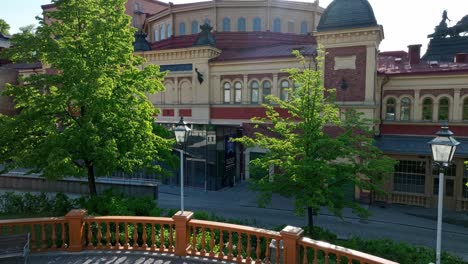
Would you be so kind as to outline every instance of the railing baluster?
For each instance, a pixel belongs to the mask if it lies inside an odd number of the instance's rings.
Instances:
[[[276,244],[275,259],[276,262],[274,263],[280,263],[280,261],[283,261],[281,260],[280,259],[280,253],[281,249],[280,245],[282,244],[280,244],[281,240],[280,239],[276,239]]]
[[[169,224],[169,252],[173,252],[174,250],[174,232],[173,225],[171,224]]]
[[[62,243],[61,248],[64,249],[68,247],[68,244],[66,242],[66,226],[64,222],[62,222],[61,225],[61,237]],[[83,234],[83,240],[85,239],[85,234]],[[83,242],[82,240],[82,245],[84,245],[84,240]],[[84,228],[84,225],[83,226]],[[84,232],[84,229],[83,230]]]
[[[32,251],[35,251],[33,250],[37,249],[36,232],[35,228],[35,224],[31,224],[30,227],[31,237],[30,246]]]
[[[325,264],[329,264],[329,252],[325,251],[324,250],[324,254]]]
[[[42,243],[41,247],[42,249],[46,249],[47,247],[47,240],[45,227],[45,223],[41,223],[40,226],[41,224],[41,235],[42,239],[41,242]]]
[[[265,264],[270,264],[270,246],[269,246],[271,242],[271,239],[266,237],[265,236],[266,243],[265,260]]]
[[[201,256],[205,256],[206,251],[205,250],[206,242],[205,238],[206,240],[205,233],[205,227],[202,227],[201,231],[202,233],[201,244],[201,248],[200,252]]]
[[[232,260],[233,259],[233,255],[232,253],[233,249],[232,240],[232,231],[228,231],[229,236],[228,249],[228,254],[227,256],[228,260]]]
[[[302,247],[303,249],[303,253],[302,264],[308,264],[308,258],[307,254],[308,248],[304,246]],[[279,250],[278,248],[277,250]]]
[[[87,245],[90,250],[93,246],[92,239],[92,222],[87,222],[88,230],[88,243]]]
[[[257,235],[257,239],[256,252],[257,257],[256,259],[256,263],[261,263],[261,239],[259,235]]]
[[[125,233],[124,238],[125,240],[124,249],[128,249],[130,248],[129,239],[128,224],[128,222],[124,222]]]
[[[313,253],[314,251],[314,259],[313,263],[316,264],[318,263],[318,258],[319,250],[318,249],[314,249]]]
[[[106,221],[105,223],[104,221],[104,223],[106,227],[106,239],[107,243],[105,244],[107,245],[107,249],[111,249],[112,248],[111,235],[111,230],[110,232],[111,227],[111,223]]]
[[[247,263],[251,263],[252,260],[251,255],[251,236],[252,235],[248,234],[247,239],[247,249],[246,247],[247,255]]]
[[[242,234],[241,232],[237,232],[238,237],[237,246],[237,254],[236,259],[237,257],[237,262],[238,262],[242,261],[243,257],[242,256]]]
[[[98,222],[96,223],[97,227],[97,248],[101,249],[103,245],[102,242],[102,233],[101,228],[102,222]]]
[[[49,225],[51,225],[51,248],[49,249],[54,250],[58,248],[58,247],[56,235],[56,225],[57,224],[53,223]]]
[[[197,227],[194,226],[192,230],[192,242],[191,253],[192,255],[196,255],[197,249],[197,245],[196,241],[197,235]]]
[[[212,228],[210,228],[210,251],[209,255],[210,257],[214,257],[215,253],[214,252],[215,240],[214,229]]]
[[[133,223],[134,227],[133,230],[134,228],[133,235],[133,246],[132,244],[133,249],[137,249],[138,247],[138,225],[135,221],[135,223]]]
[[[164,231],[165,233],[164,224],[161,224],[160,227],[160,251],[163,252],[164,252],[165,247],[164,243],[165,245],[165,238]]]
[[[151,250],[154,251],[156,250],[155,237],[155,224],[151,224]]]
[[[224,257],[224,249],[223,234],[223,230],[221,229],[219,229],[219,237],[220,235],[219,242],[219,252],[218,257],[219,259],[223,259]]]
[[[117,220],[115,223],[116,227],[115,240],[115,248],[118,249],[121,247],[120,240],[120,224]]]
[[[145,251],[148,247],[147,241],[146,228],[146,223],[142,223],[142,236],[143,242],[142,247]]]

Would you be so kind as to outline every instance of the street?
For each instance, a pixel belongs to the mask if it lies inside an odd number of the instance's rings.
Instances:
[[[360,219],[349,210],[345,210],[341,219],[324,210],[314,219],[316,225],[334,232],[341,238],[348,238],[354,236],[365,238],[387,238],[398,241],[405,241],[411,244],[431,247],[435,247],[436,233],[436,222],[433,217],[436,213],[436,209],[431,209],[397,205],[391,205],[386,208],[381,208],[377,206],[370,206],[371,217],[365,220]],[[272,228],[282,225],[305,226],[307,223],[306,216],[299,217],[294,214],[293,202],[283,197],[273,197],[272,202],[264,208],[258,208],[256,201],[256,194],[247,188],[247,183],[243,183],[234,187],[218,191],[211,191],[205,192],[201,189],[185,187],[185,210],[211,212],[217,215],[230,219],[246,220],[249,224],[268,228]],[[442,249],[463,258],[468,261],[468,228],[461,226],[444,223],[443,232]],[[180,196],[179,187],[164,185],[160,185],[158,205],[163,208],[180,208]],[[466,212],[454,212],[446,211],[443,216],[464,220],[468,223],[468,217]]]

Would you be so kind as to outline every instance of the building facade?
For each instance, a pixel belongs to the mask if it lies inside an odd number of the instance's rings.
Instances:
[[[167,91],[148,96],[160,113],[156,118],[158,123],[172,127],[182,116],[193,128],[187,147],[186,172],[185,184],[217,190],[257,176],[249,167],[249,162],[266,151],[261,149],[245,149],[228,139],[250,133],[250,118],[264,116],[265,96],[272,94],[280,98],[287,98],[287,89],[296,86],[282,69],[299,67],[298,61],[290,52],[299,50],[306,55],[314,55],[319,44],[325,51],[324,80],[327,88],[336,88],[337,101],[341,108],[355,107],[368,118],[376,119],[375,132],[376,145],[385,153],[399,161],[394,173],[384,185],[387,195],[368,194],[365,190],[356,190],[355,199],[370,195],[371,201],[377,201],[435,207],[437,200],[438,177],[432,161],[428,143],[439,129],[441,121],[448,121],[450,128],[461,143],[451,166],[446,172],[444,202],[447,209],[468,210],[468,174],[463,163],[468,157],[468,54],[468,37],[462,36],[465,31],[468,18],[463,19],[453,27],[447,27],[445,14],[433,34],[429,35],[429,47],[425,55],[421,56],[421,45],[409,45],[407,51],[380,51],[379,46],[384,37],[383,27],[379,25],[368,0],[335,0],[325,9],[319,6],[319,0],[312,3],[278,0],[216,0],[177,5],[151,0],[132,0],[127,5],[127,13],[133,16],[133,25],[139,29],[134,45],[136,54],[146,58],[146,63],[160,65],[162,71],[168,71],[164,84]],[[178,184],[178,176],[165,181]],[[43,9],[54,8],[49,4]]]

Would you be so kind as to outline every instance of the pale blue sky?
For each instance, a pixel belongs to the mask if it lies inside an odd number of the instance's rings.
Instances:
[[[380,47],[381,51],[396,50],[406,50],[408,45],[413,44],[424,44],[423,49],[425,49],[428,42],[427,35],[433,32],[434,28],[440,21],[443,10],[448,10],[448,16],[452,21],[449,25],[453,25],[464,16],[468,14],[468,6],[465,0],[369,0],[374,10],[378,23],[384,25],[385,38]],[[18,28],[25,25],[36,23],[34,17],[41,14],[41,5],[50,3],[50,0],[0,0],[0,17],[8,22],[11,26],[10,33],[18,32]],[[190,0],[172,0],[174,4],[186,3],[196,1]],[[320,0],[320,6],[325,7],[333,0]],[[313,2],[313,0],[301,0],[304,2]]]

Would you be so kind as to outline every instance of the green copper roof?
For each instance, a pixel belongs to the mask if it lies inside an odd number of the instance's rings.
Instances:
[[[318,32],[343,29],[377,26],[377,22],[372,8],[367,0],[334,0],[326,9],[321,17],[317,30]]]

